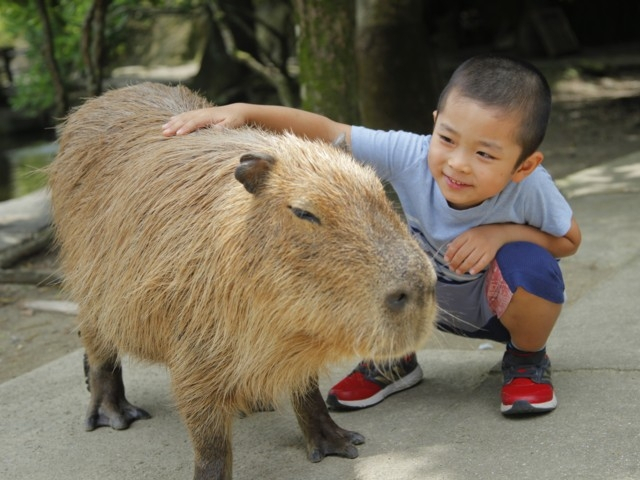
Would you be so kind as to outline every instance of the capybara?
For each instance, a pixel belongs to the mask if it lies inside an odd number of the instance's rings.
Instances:
[[[91,401],[86,418],[87,431],[103,425],[121,429],[149,414],[126,401],[119,359],[122,354],[167,365],[178,410],[187,426],[195,453],[195,479],[231,479],[231,427],[234,416],[276,403],[284,395],[290,395],[312,462],[332,454],[354,458],[363,436],[340,428],[331,419],[318,388],[317,377],[328,364],[354,357],[388,359],[416,349],[425,341],[435,316],[434,275],[430,262],[386,197],[383,186],[372,170],[356,163],[347,153],[331,145],[246,127],[238,129],[203,129],[186,136],[163,138],[160,127],[174,114],[210,104],[186,88],[147,83],[110,91],[90,100],[70,114],[60,129],[59,152],[49,170],[55,228],[65,286],[79,305],[79,328],[85,348]]]

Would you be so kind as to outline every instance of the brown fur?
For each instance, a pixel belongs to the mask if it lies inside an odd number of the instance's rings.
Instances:
[[[434,316],[434,275],[429,262],[386,199],[382,185],[372,171],[355,163],[350,156],[331,146],[286,135],[275,135],[250,127],[233,130],[203,129],[187,136],[163,138],[160,127],[174,114],[208,105],[204,100],[184,88],[143,84],[109,92],[87,102],[66,120],[60,138],[60,151],[50,170],[53,210],[66,287],[80,306],[80,326],[90,365],[98,365],[123,354],[166,364],[171,374],[175,397],[193,438],[207,434],[206,430],[257,404],[269,404],[286,392],[304,392],[323,366],[349,357],[388,358],[415,349],[426,339]],[[241,156],[252,153],[276,159],[268,171],[257,173],[254,193],[233,178]],[[398,312],[387,307],[386,298],[403,291],[410,299]],[[320,220],[320,225],[297,217],[290,207],[309,211]]]

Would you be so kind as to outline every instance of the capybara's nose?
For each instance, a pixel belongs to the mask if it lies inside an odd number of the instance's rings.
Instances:
[[[410,300],[410,296],[408,292],[404,289],[399,289],[387,295],[385,302],[388,309],[393,312],[399,312],[403,310]]]

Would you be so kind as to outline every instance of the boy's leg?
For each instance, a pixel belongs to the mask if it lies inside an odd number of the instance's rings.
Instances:
[[[547,251],[536,245],[522,242],[507,245],[500,250],[486,280],[487,301],[511,336],[502,363],[504,379],[501,394],[501,412],[507,415],[546,412],[553,410],[558,403],[550,379],[550,364],[545,347],[549,336],[559,316],[564,298],[564,286],[558,263]]]
[[[511,343],[519,349],[534,352],[544,348],[562,309],[562,304],[555,303],[527,292],[522,287],[518,287],[513,295],[509,305],[500,319],[511,335]]]

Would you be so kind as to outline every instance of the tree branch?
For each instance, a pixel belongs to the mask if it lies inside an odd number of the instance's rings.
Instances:
[[[59,117],[63,116],[68,111],[68,101],[66,92],[55,54],[54,39],[50,18],[46,7],[45,0],[36,0],[36,7],[43,27],[44,35],[44,41],[42,47],[44,58],[50,74],[51,75],[55,93],[56,109],[55,115]]]
[[[220,32],[227,54],[232,58],[245,65],[262,76],[275,87],[282,102],[286,106],[295,106],[297,99],[296,93],[292,89],[288,77],[274,63],[270,62],[263,64],[248,52],[238,48],[233,33],[227,23],[226,14],[220,6],[218,0],[211,0],[209,4],[212,16]]]

